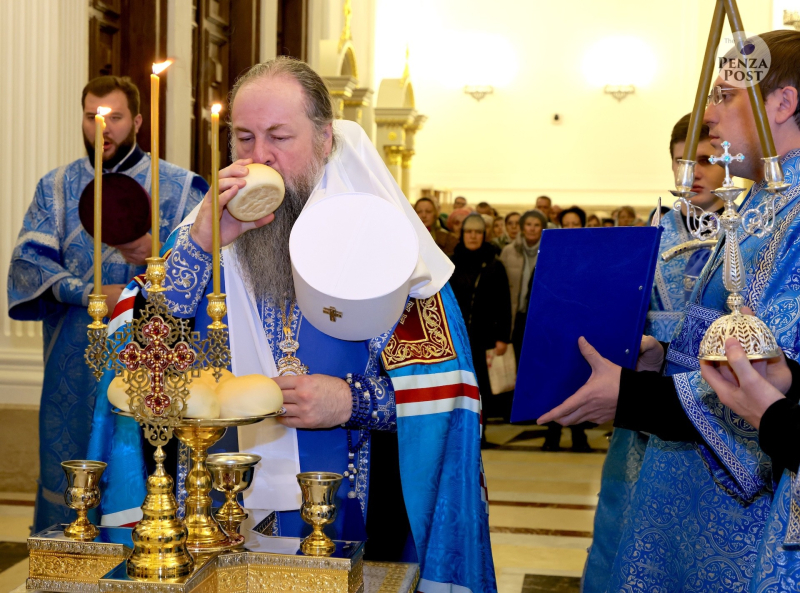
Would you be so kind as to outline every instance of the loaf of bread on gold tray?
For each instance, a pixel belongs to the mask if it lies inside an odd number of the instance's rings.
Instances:
[[[109,385],[107,392],[107,397],[110,404],[114,407],[122,411],[129,412],[130,410],[128,403],[128,396],[125,392],[128,386],[123,380],[123,376],[116,376]]]
[[[221,407],[220,418],[233,418],[259,416],[275,412],[279,410],[283,404],[283,397],[280,387],[271,379],[263,375],[253,374],[232,378],[219,386],[216,393]]]
[[[184,418],[211,419],[220,418],[221,406],[213,387],[205,382],[197,381],[193,381],[189,387],[189,394],[186,401],[186,408],[184,414]]]
[[[216,419],[220,417],[220,404],[215,392],[214,388],[207,378],[202,377],[193,381],[189,386],[189,394],[186,400],[186,409],[183,416],[189,418]],[[130,411],[126,390],[128,386],[121,375],[113,379],[108,389],[108,399],[112,406],[126,412]],[[234,375],[226,371],[230,377],[222,377],[226,380]]]
[[[245,178],[246,184],[227,204],[227,209],[236,219],[246,222],[256,221],[272,213],[279,207],[283,200],[285,192],[284,182],[280,174],[272,168],[266,165],[254,163],[247,166],[249,172]]]
[[[230,379],[234,378],[234,376],[228,369],[220,369],[221,375],[218,382],[216,378],[215,378],[211,369],[202,369],[200,373],[199,377],[192,377],[192,385],[196,382],[202,382],[210,386],[215,392],[219,385]]]

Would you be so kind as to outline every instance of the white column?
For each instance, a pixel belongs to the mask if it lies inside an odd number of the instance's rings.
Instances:
[[[191,163],[191,137],[192,115],[194,108],[192,97],[192,41],[195,24],[192,0],[168,0],[168,15],[167,56],[176,61],[165,74],[168,78],[166,102],[166,133],[167,143],[166,160],[188,170]]]
[[[41,327],[39,323],[13,321],[8,317],[7,282],[8,266],[24,215],[31,201],[38,179],[51,169],[84,155],[81,127],[81,92],[88,79],[88,3],[84,0],[36,0],[0,1],[0,63],[0,109],[3,113],[3,124],[0,128],[0,403],[37,404],[41,388],[42,356]]]

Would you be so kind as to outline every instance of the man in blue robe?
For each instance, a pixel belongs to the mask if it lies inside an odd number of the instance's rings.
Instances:
[[[778,523],[771,522],[765,531],[773,500],[773,464],[759,444],[756,428],[722,404],[713,389],[702,379],[697,358],[699,343],[707,327],[724,312],[727,293],[723,285],[723,252],[718,245],[697,282],[684,318],[667,352],[667,376],[659,376],[664,351],[658,343],[646,344],[641,355],[652,358],[651,372],[628,372],[606,360],[584,342],[580,346],[595,372],[585,386],[563,404],[539,419],[570,424],[587,420],[601,422],[614,418],[616,426],[651,433],[632,504],[631,518],[623,533],[607,591],[658,591],[666,593],[709,591],[785,590],[768,587],[776,567],[760,547],[780,539]],[[800,351],[800,328],[796,312],[800,289],[800,169],[800,123],[798,93],[800,86],[800,31],[773,31],[760,36],[771,52],[771,67],[761,82],[769,124],[789,187],[776,199],[774,230],[761,237],[740,233],[738,237],[748,284],[743,294],[747,305],[767,324],[787,357],[796,360]],[[747,91],[733,86],[721,78],[716,79],[704,118],[710,129],[712,145],[719,150],[723,139],[748,157],[730,168],[733,175],[757,181],[745,197],[740,210],[769,206],[772,198],[763,179],[762,153]],[[771,382],[785,394],[793,380],[782,356],[764,368]],[[785,475],[779,493],[789,493]],[[789,529],[783,533],[788,542],[796,539]],[[768,576],[761,584],[757,574]]]
[[[585,569],[582,589],[584,593],[604,593],[622,533],[630,518],[630,504],[647,445],[648,434],[616,427],[612,435],[602,473],[601,486],[594,524],[593,539]],[[669,342],[683,315],[683,310],[697,279],[712,252],[709,246],[680,254],[665,262],[660,256],[672,248],[693,240],[686,223],[686,205],[680,211],[665,206],[661,214],[662,232],[649,311],[646,319],[645,334],[661,342]],[[698,194],[691,199],[692,204],[707,211],[721,212],[724,203],[712,192],[723,184],[724,168],[710,163],[709,158],[716,153],[710,142],[708,126],[702,126],[701,131],[692,190]],[[670,151],[673,173],[677,172],[678,160],[682,159],[690,118],[688,114],[678,121],[673,128],[670,141]]]
[[[60,465],[61,461],[86,458],[97,383],[83,359],[88,344],[87,325],[91,320],[87,313],[88,295],[93,292],[93,240],[83,227],[78,215],[79,198],[94,176],[94,122],[98,106],[109,107],[104,134],[103,167],[105,172],[117,172],[131,177],[149,191],[151,184],[150,158],[136,144],[136,134],[141,124],[138,88],[127,78],[105,76],[91,80],[83,90],[83,132],[88,156],[49,172],[39,182],[32,202],[26,214],[10,264],[8,286],[9,314],[14,319],[43,321],[45,374],[40,407],[39,436],[40,473],[33,528],[34,534],[56,523],[68,522],[72,513],[64,503],[65,475]],[[206,181],[192,173],[161,160],[160,179],[161,240],[166,240],[170,232],[201,199],[207,188]],[[127,282],[142,270],[150,251],[151,235],[147,233],[139,239],[118,247],[103,246],[103,294],[107,295],[108,308],[112,310]]]
[[[298,471],[334,471],[346,478],[337,495],[338,516],[329,533],[339,539],[367,539],[366,558],[421,563],[420,589],[429,592],[490,592],[496,590],[488,527],[488,506],[480,450],[480,401],[464,323],[448,281],[453,268],[448,258],[438,249],[361,128],[353,122],[333,121],[333,108],[323,80],[304,63],[287,57],[254,66],[236,83],[231,94],[231,134],[235,163],[220,172],[220,228],[223,266],[222,289],[227,295],[232,372],[238,376],[257,373],[273,377],[283,391],[285,413],[277,423],[268,420],[248,430],[230,430],[214,450],[238,450],[254,440],[263,457],[244,505],[278,510],[276,534],[297,537],[305,527],[299,515],[299,498],[295,476]],[[411,221],[419,246],[419,266],[428,270],[427,280],[411,287],[401,318],[390,320],[390,330],[364,341],[345,341],[322,332],[307,319],[297,303],[289,249],[290,235],[303,207],[352,192],[394,205]],[[176,317],[191,318],[202,337],[209,322],[203,297],[211,291],[211,201],[208,195],[198,209],[177,229],[168,243],[165,299]],[[110,417],[108,406],[97,405],[91,446],[110,467],[102,508],[103,520],[113,515],[124,523],[135,519],[143,497],[141,465],[114,453],[120,443],[130,443],[141,431],[130,419]],[[268,164],[283,176],[287,195],[276,213],[246,224],[233,218],[224,206],[246,185],[249,162]],[[177,479],[179,505],[185,498],[185,465],[179,466]],[[356,232],[359,212],[353,212],[354,226],[343,225],[341,233]],[[302,249],[324,251],[326,244],[307,244]],[[376,272],[364,269],[359,285]],[[125,298],[142,300],[131,291]]]

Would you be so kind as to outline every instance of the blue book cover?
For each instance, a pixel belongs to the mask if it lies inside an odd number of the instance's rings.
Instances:
[[[604,357],[623,367],[635,368],[649,304],[661,234],[661,227],[617,227],[611,228],[555,229],[543,231],[529,305],[511,416],[512,423],[534,420],[562,403],[584,385],[591,375],[591,368],[578,349],[578,337],[583,336]]]

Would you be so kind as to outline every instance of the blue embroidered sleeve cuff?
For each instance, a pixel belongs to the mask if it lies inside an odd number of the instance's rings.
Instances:
[[[202,299],[212,272],[212,257],[193,241],[190,234],[191,224],[179,229],[175,244],[166,262],[165,296],[166,302],[175,316],[186,318],[193,317]]]
[[[349,429],[365,430],[374,430],[392,432],[397,432],[397,421],[394,389],[390,378],[385,376],[373,377],[367,377],[363,375],[351,374],[346,377],[353,393],[354,406],[351,418],[344,426]]]

